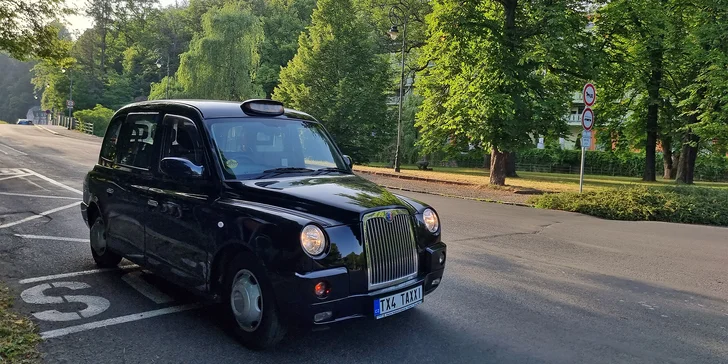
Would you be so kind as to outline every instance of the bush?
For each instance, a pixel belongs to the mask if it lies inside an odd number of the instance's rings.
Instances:
[[[530,149],[519,151],[517,155],[517,162],[519,170],[541,172],[568,173],[579,173],[580,167],[581,150],[562,150],[558,148],[547,148],[545,149]],[[642,177],[645,166],[645,153],[601,151],[586,151],[585,173],[592,174],[634,177]],[[728,180],[728,158],[715,154],[701,154],[696,161],[695,176],[696,180],[717,181],[723,181]],[[656,157],[656,176],[662,176],[664,167],[661,154],[659,152]]]
[[[114,114],[114,110],[106,108],[99,104],[98,104],[92,109],[82,110],[74,112],[73,116],[78,119],[82,126],[86,123],[93,123],[93,134],[97,136],[104,136],[109,123]]]
[[[538,208],[552,209],[576,212],[614,220],[649,221],[659,221],[680,223],[728,226],[728,190],[688,186],[672,187],[627,186],[615,189],[608,189],[580,194],[572,192],[544,195],[533,198],[531,202]]]

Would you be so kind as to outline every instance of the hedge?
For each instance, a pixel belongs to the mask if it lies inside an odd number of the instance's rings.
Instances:
[[[671,187],[624,186],[616,189],[608,189],[584,193],[568,192],[534,197],[531,201],[538,208],[554,209],[581,213],[614,220],[649,221],[658,221],[679,223],[728,226],[728,190],[722,189],[689,186]]]
[[[109,109],[98,104],[92,109],[83,110],[74,112],[74,117],[79,120],[82,125],[85,123],[93,123],[93,134],[97,136],[104,136],[107,127],[114,114],[114,110]]]
[[[576,150],[548,149],[531,149],[519,151],[517,155],[517,163],[520,170],[569,173],[578,173],[580,166],[581,150]],[[588,173],[595,174],[634,177],[642,176],[645,166],[645,157],[644,153],[600,151],[586,151],[585,165]],[[705,154],[699,156],[696,161],[695,178],[699,180],[714,181],[721,181],[728,180],[728,158],[718,155],[709,155]],[[663,166],[662,155],[658,153],[657,157],[656,170],[658,176],[663,174]]]

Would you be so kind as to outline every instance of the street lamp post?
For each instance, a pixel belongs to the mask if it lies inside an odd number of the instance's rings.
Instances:
[[[68,72],[68,77],[70,82],[69,87],[69,99],[70,103],[71,104],[67,105],[68,111],[68,117],[71,118],[72,116],[72,108],[73,110],[72,101],[73,103],[72,94],[73,80],[71,76],[71,71],[70,69],[62,68],[61,71],[65,74],[67,70]]]
[[[397,7],[393,7],[390,13],[391,18],[397,18],[396,14],[394,14],[395,10],[399,10],[402,14],[402,35],[401,58],[401,67],[400,84],[398,106],[397,137],[394,165],[394,172],[400,172],[401,160],[402,119],[403,101],[404,92],[405,72],[405,56],[406,38],[407,18],[407,14]],[[396,40],[399,35],[398,26],[393,20],[393,24],[388,33],[392,40]]]

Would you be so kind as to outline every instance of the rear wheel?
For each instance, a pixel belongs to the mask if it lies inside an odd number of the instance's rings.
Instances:
[[[121,256],[112,252],[108,249],[106,236],[106,228],[102,218],[101,217],[97,217],[90,230],[90,240],[92,256],[97,265],[98,266],[104,268],[116,267],[120,262],[122,258]]]
[[[265,268],[256,261],[251,254],[240,254],[232,260],[227,269],[225,283],[227,300],[223,301],[227,308],[228,318],[232,325],[234,335],[246,346],[253,349],[265,349],[273,346],[282,340],[286,333],[286,325],[282,322],[275,299],[272,286],[268,280]]]

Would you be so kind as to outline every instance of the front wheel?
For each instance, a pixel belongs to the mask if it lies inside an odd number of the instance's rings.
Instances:
[[[120,262],[122,258],[121,256],[112,252],[108,249],[106,235],[106,229],[102,217],[97,217],[90,230],[90,239],[92,256],[97,266],[104,268],[116,267]]]
[[[268,280],[265,269],[249,254],[239,254],[228,266],[226,278],[227,298],[224,304],[227,308],[228,316],[232,324],[234,335],[246,346],[253,349],[265,349],[273,346],[282,340],[286,333],[286,326],[282,321],[276,303],[272,286]]]

